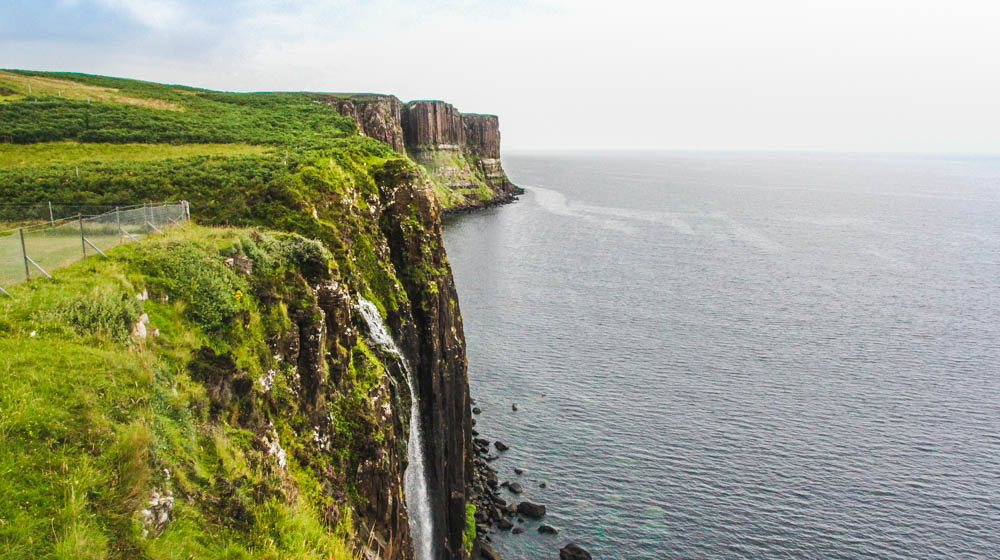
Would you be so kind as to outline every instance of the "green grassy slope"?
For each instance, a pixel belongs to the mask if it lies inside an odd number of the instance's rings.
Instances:
[[[319,488],[310,468],[300,466],[293,433],[297,411],[290,365],[276,361],[265,342],[285,331],[302,295],[295,290],[305,268],[322,276],[331,256],[318,244],[299,237],[197,227],[112,251],[108,260],[92,258],[57,272],[54,280],[28,282],[11,290],[16,298],[0,300],[0,515],[0,557],[11,558],[352,558],[351,516],[342,514],[334,527],[323,525],[321,512],[337,505]],[[357,394],[365,395],[382,369],[359,337],[348,376]],[[285,447],[287,467],[252,443],[256,434],[240,426],[240,415],[260,415]],[[164,494],[173,487],[171,522],[160,535],[142,516],[154,491]],[[226,256],[252,254],[258,266],[249,278],[222,264]],[[129,330],[143,312],[160,335],[138,340]],[[342,438],[335,445],[331,464],[351,462],[353,438]],[[206,376],[231,374],[232,395],[219,398]],[[194,356],[208,352],[217,371],[191,367]],[[272,388],[263,389],[270,370]],[[358,424],[346,417],[335,422]],[[136,299],[145,290],[149,300]]]

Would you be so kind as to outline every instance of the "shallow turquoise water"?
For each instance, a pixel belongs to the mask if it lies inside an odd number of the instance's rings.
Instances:
[[[503,479],[522,479],[526,498],[546,504],[559,536],[539,536],[530,522],[523,535],[495,537],[506,558],[554,558],[564,542],[577,541],[601,558],[1000,558],[1000,217],[1000,158],[746,154],[618,154],[526,154],[504,158],[512,180],[530,190],[517,204],[452,219],[446,224],[445,241],[462,300],[473,395],[484,411],[478,422],[483,434],[513,446],[495,465]]]

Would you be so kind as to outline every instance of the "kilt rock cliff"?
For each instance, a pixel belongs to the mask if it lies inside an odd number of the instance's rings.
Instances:
[[[497,116],[460,113],[444,101],[401,102],[393,96],[313,93],[231,93],[82,74],[0,70],[0,197],[12,203],[0,218],[5,222],[31,220],[24,210],[49,201],[91,214],[118,205],[167,200],[188,200],[194,224],[66,266],[47,278],[6,286],[12,297],[0,299],[0,448],[0,556],[7,558],[312,558],[461,559],[479,555],[472,495],[478,480],[462,317],[441,234],[441,214],[512,201],[520,190],[508,180],[500,164],[500,137]]]

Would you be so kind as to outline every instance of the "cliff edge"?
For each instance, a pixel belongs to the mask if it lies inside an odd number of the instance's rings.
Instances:
[[[394,96],[373,94],[365,95],[322,94],[318,100],[336,108],[340,114],[354,119],[358,125],[360,134],[385,142],[399,152],[407,155],[425,170],[446,213],[512,202],[523,190],[511,183],[501,165],[499,118],[495,115],[461,113],[452,104],[436,100],[421,100],[404,103]]]

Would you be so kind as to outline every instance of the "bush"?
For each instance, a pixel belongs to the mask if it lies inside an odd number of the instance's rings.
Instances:
[[[87,295],[79,295],[59,306],[56,312],[58,319],[70,325],[81,335],[103,335],[119,342],[127,340],[131,333],[132,328],[140,316],[141,308],[137,300],[121,291],[105,286],[97,286]]]
[[[187,303],[185,313],[193,320],[207,330],[219,329],[240,311],[240,302],[247,289],[246,281],[238,277],[215,256],[211,256],[205,248],[191,243],[174,243],[164,245],[141,247],[133,258],[135,263],[149,278],[150,288],[155,292],[161,292]]]

